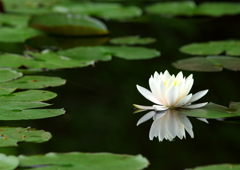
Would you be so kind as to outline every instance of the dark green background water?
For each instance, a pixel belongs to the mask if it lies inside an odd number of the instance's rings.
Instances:
[[[151,165],[146,169],[151,170],[161,169],[166,170],[172,170],[188,168],[203,165],[219,163],[240,163],[239,155],[240,149],[240,136],[239,138],[240,125],[236,124],[226,123],[215,120],[210,120],[208,125],[194,118],[190,118],[193,125],[194,139],[189,136],[183,140],[176,139],[171,142],[167,141],[159,142],[157,138],[152,141],[149,140],[148,135],[152,121],[149,121],[136,128],[136,123],[144,113],[132,114],[134,110],[132,105],[133,103],[146,105],[152,104],[144,98],[136,89],[136,83],[148,89],[148,80],[151,74],[155,71],[162,72],[168,69],[172,75],[181,71],[172,67],[171,63],[179,59],[190,57],[189,55],[183,54],[178,51],[181,46],[189,43],[215,40],[240,39],[240,17],[236,16],[232,17],[228,16],[220,18],[163,18],[156,16],[154,17],[148,17],[145,22],[105,22],[111,33],[111,37],[131,35],[141,35],[141,37],[153,37],[157,39],[156,43],[146,46],[151,48],[155,48],[161,51],[161,57],[149,60],[143,60],[131,61],[115,58],[111,61],[105,62],[98,62],[92,67],[53,71],[38,74],[44,75],[57,76],[68,80],[65,86],[46,89],[58,93],[57,98],[49,102],[54,104],[53,108],[65,108],[67,112],[65,115],[53,118],[30,121],[1,121],[1,126],[20,126],[25,127],[30,126],[37,129],[42,129],[51,132],[53,137],[49,142],[38,144],[21,143],[19,148],[0,149],[0,151],[8,153],[29,155],[36,154],[43,154],[49,152],[69,152],[73,151],[90,152],[107,152],[127,154],[141,154],[150,160]],[[226,70],[221,72],[209,73],[184,71],[185,77],[192,73],[195,81],[191,92],[195,93],[201,90],[209,89],[209,93],[198,102],[208,101],[228,106],[230,101],[240,101],[240,73]]]

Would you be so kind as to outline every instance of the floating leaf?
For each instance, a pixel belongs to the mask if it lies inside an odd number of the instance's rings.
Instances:
[[[145,48],[143,47],[139,47],[115,46],[97,46],[95,47],[78,47],[66,50],[59,51],[58,53],[61,55],[71,58],[85,60],[89,59],[90,60],[101,60],[106,61],[111,59],[111,55],[121,58],[132,60],[139,59],[148,59],[156,57],[157,57],[161,54],[157,51],[158,50]]]
[[[49,100],[54,98],[58,95],[57,94],[49,91],[39,90],[29,90],[15,93],[9,94],[11,93],[10,89],[8,92],[10,91],[10,93],[6,94],[6,91],[5,93],[2,97],[2,94],[1,96],[2,88],[0,88],[0,99],[1,103],[3,100],[4,102],[8,101],[12,102],[13,101],[32,102],[36,102]]]
[[[4,27],[0,28],[0,42],[23,42],[27,39],[34,36],[41,34],[42,34],[41,32],[36,30],[32,28],[26,28],[28,27],[24,28],[26,27],[16,28],[15,28]]]
[[[7,147],[14,146],[18,146],[17,142],[30,142],[41,143],[50,140],[51,136],[51,134],[42,130],[37,130],[29,128],[13,127],[0,127],[0,147]],[[0,162],[0,168],[2,164]]]
[[[14,156],[7,156],[3,154],[0,154],[0,169],[3,170],[13,170],[18,166],[19,162],[18,158]]]
[[[168,15],[184,15],[191,16],[193,13],[196,7],[196,5],[194,1],[182,1],[177,2],[161,2],[150,5],[146,7],[146,11],[149,13],[155,14]]]
[[[16,90],[16,88],[4,88],[0,87],[0,96],[4,95],[8,95],[9,94]]]
[[[193,168],[189,169],[185,169],[188,170],[240,170],[240,165],[236,164],[220,164],[218,165],[211,165],[198,167],[191,169]]]
[[[49,12],[51,11],[51,9],[50,7],[64,0],[47,0],[49,1],[43,0],[3,0],[5,8],[7,12],[15,12],[27,14],[39,14]]]
[[[15,26],[20,27],[24,27],[26,28],[28,24],[28,19],[29,21],[30,16],[21,15],[5,14],[1,14],[0,17],[0,24],[5,25]]]
[[[49,153],[45,155],[27,156],[20,155],[19,157],[20,165],[21,169],[34,169],[38,166],[41,166],[40,170],[53,170],[57,169],[66,170],[95,170],[93,169],[100,170],[108,170],[106,169],[113,170],[140,170],[148,166],[148,162],[146,158],[145,158],[140,155],[133,156],[129,155],[120,155],[108,153],[87,153],[74,152],[70,153]]]
[[[198,7],[195,12],[195,15],[205,15],[210,16],[217,17],[225,15],[233,15],[240,14],[240,3],[230,2],[202,2]]]
[[[227,55],[234,55],[239,56],[240,54],[240,40],[228,40],[224,41],[213,41],[201,43],[194,43],[186,45],[180,48],[180,51],[188,54],[197,55],[216,55],[226,52]]]
[[[187,115],[196,117],[207,118],[220,118],[231,117],[240,116],[240,102],[231,102],[228,108],[224,106],[219,105],[212,103],[210,103],[203,107],[198,109],[179,109],[179,111]]]
[[[69,36],[81,36],[100,35],[104,35],[108,34],[108,31],[105,25],[100,21],[96,19],[86,16],[77,15],[71,14],[63,14],[55,13],[57,14],[52,14],[38,15],[34,16],[30,19],[29,24],[32,27],[46,32],[50,34],[56,35]]]
[[[210,56],[206,57],[196,57],[179,60],[173,63],[173,66],[179,69],[185,70],[196,71],[209,72],[213,72],[222,71],[223,68],[234,71],[236,71],[240,70],[240,58],[235,57],[223,56]]]
[[[92,3],[88,2],[90,3],[69,3],[55,6],[53,9],[55,12],[72,13],[84,15],[96,16],[101,18],[108,19],[126,19],[134,17],[140,16],[142,12],[140,8],[133,6],[122,6],[121,4],[115,3]]]
[[[42,69],[55,69],[70,68],[87,66],[93,63],[93,61],[81,61],[72,59],[65,57],[63,57],[54,52],[47,50],[41,53],[33,52],[27,52],[25,53],[29,56],[28,57],[14,54],[4,54],[0,55],[0,67],[16,68],[20,68],[23,67],[29,69],[37,70]],[[33,57],[29,57],[30,54]]]
[[[150,5],[145,8],[148,13],[164,15],[179,16],[183,15],[184,16],[204,15],[205,16],[217,17],[225,15],[233,15],[240,14],[240,3],[228,2],[204,2],[197,6],[196,5],[194,1],[181,1],[177,2],[161,2]]]
[[[117,47],[111,46],[106,46],[105,48],[108,53],[110,53],[115,56],[121,58],[129,60],[149,59],[154,58],[160,56],[160,52],[154,49],[147,48],[141,47],[133,47],[121,46]]]
[[[39,89],[48,87],[52,87],[59,86],[65,84],[66,80],[62,79],[58,77],[54,77],[40,76],[25,76],[16,80],[11,81],[11,82],[2,83],[1,82],[0,87],[9,88],[30,89]]]
[[[10,69],[0,69],[0,83],[9,81],[20,77],[24,74],[21,73]]]
[[[148,44],[152,43],[156,41],[156,39],[152,38],[140,38],[140,36],[125,36],[127,37],[122,37],[114,38],[110,40],[111,43],[116,44],[131,45],[140,44],[145,45],[143,44]]]

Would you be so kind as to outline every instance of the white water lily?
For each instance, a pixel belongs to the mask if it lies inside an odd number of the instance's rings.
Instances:
[[[169,109],[169,110],[163,112],[159,112],[151,111],[144,115],[137,123],[137,125],[138,125],[152,118],[154,120],[152,124],[150,129],[149,136],[150,140],[153,140],[154,137],[158,137],[159,141],[163,141],[164,139],[172,141],[175,137],[179,137],[181,139],[186,138],[186,136],[185,129],[193,139],[194,135],[192,128],[192,125],[188,118],[185,114],[181,113],[176,110]],[[201,119],[198,119],[205,122],[208,123],[206,119]]]
[[[176,76],[174,75],[170,75],[168,71],[167,70],[163,73],[158,74],[160,73],[155,72],[153,76],[151,76],[149,80],[149,84],[151,91],[148,90],[138,85],[137,86],[138,91],[147,99],[156,104],[151,106],[133,105],[139,109],[148,110],[162,111],[175,108],[183,108],[194,109],[199,108],[205,106],[208,102],[196,104],[192,104],[192,103],[201,98],[208,92],[208,90],[204,90],[194,94],[193,96],[190,92],[190,95],[189,93],[192,87],[194,81],[192,77],[192,74],[187,77],[188,78],[183,77],[183,76],[182,72],[179,72]]]

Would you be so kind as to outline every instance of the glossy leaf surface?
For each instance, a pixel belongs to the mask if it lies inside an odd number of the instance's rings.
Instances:
[[[127,36],[125,37],[121,37],[113,38],[109,41],[113,44],[118,44],[129,45],[142,44],[140,45],[148,44],[152,43],[156,41],[154,38],[140,38],[140,36]]]

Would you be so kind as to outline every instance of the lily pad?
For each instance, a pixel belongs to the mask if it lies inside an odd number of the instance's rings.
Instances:
[[[141,170],[149,165],[148,160],[140,155],[133,156],[129,155],[122,155],[107,153],[87,153],[73,152],[71,153],[49,153],[45,155],[27,156],[23,156],[21,155],[18,157],[20,162],[19,166],[24,170],[26,169],[30,169],[53,170],[57,169],[66,170],[105,170],[109,169],[120,170]],[[40,167],[42,168],[35,168]]]
[[[236,57],[222,56],[209,56],[207,57],[196,57],[179,60],[173,63],[173,66],[176,68],[184,70],[196,71],[207,72],[213,72],[222,71],[223,69],[223,68],[234,71],[239,71],[240,69],[240,58]]]
[[[114,38],[110,40],[110,43],[115,44],[131,45],[139,44],[144,45],[146,44],[150,44],[156,41],[156,39],[152,38],[140,38],[140,36],[125,36],[127,37],[122,37]]]
[[[57,94],[49,91],[39,90],[30,90],[14,93],[10,94],[12,91],[9,90],[7,95],[5,91],[5,94],[3,95],[1,95],[1,93],[3,89],[1,87],[0,89],[0,100],[1,102],[5,102],[9,101],[10,102],[14,101],[29,102],[37,102],[49,100],[54,98],[58,95]]]
[[[54,52],[47,50],[44,51],[40,53],[34,52],[27,52],[25,53],[29,56],[28,57],[14,54],[4,54],[0,55],[0,67],[2,67],[15,68],[15,69],[23,67],[26,69],[38,70],[41,69],[59,69],[68,68],[81,67],[90,65],[94,62],[92,61],[84,61],[76,60],[65,57],[63,57]]]
[[[228,40],[224,41],[213,41],[201,43],[194,43],[186,45],[180,48],[180,51],[188,54],[195,55],[216,55],[226,52],[227,55],[240,56],[240,40]]]
[[[10,69],[0,69],[0,83],[1,83],[13,80],[17,78],[22,77],[23,74],[20,72],[15,71]]]
[[[192,169],[193,168],[189,169],[185,169],[188,170],[240,170],[240,165],[238,164],[220,164],[216,165],[212,165],[204,166],[197,167]]]
[[[14,156],[10,155],[10,156],[3,155],[5,154],[0,154],[0,169],[3,170],[13,170],[18,166],[19,162],[18,158]]]
[[[177,2],[161,2],[150,5],[146,7],[146,11],[149,13],[154,14],[166,15],[175,16],[198,16],[200,15],[214,17],[218,17],[226,15],[233,15],[240,14],[240,3],[232,2],[204,2],[197,6],[196,5],[194,1],[181,1]]]
[[[65,14],[55,13],[57,14],[53,14],[37,15],[32,17],[29,22],[29,26],[40,30],[53,35],[72,36],[85,36],[100,35],[104,35],[108,34],[108,31],[105,25],[100,21],[94,18],[88,17],[89,16],[84,16],[73,14]]]
[[[140,8],[133,6],[122,6],[121,4],[115,3],[94,3],[89,2],[85,3],[70,3],[62,4],[54,6],[53,11],[57,12],[68,13],[73,13],[77,14],[95,16],[100,18],[109,19],[127,19],[135,17],[140,16],[142,12]]]
[[[224,106],[219,105],[212,103],[210,103],[203,107],[198,109],[179,109],[179,111],[187,115],[196,117],[207,118],[220,118],[233,117],[240,116],[240,102],[231,102],[228,108]]]
[[[205,15],[209,16],[218,17],[225,15],[233,15],[240,14],[240,3],[232,2],[202,2],[198,7],[195,12],[195,15]]]
[[[146,11],[149,13],[153,14],[168,15],[184,15],[189,16],[193,15],[193,13],[196,7],[196,5],[194,1],[180,1],[178,2],[161,2],[150,5],[146,7]]]
[[[95,47],[78,47],[66,50],[59,51],[58,54],[71,58],[85,60],[89,59],[90,60],[100,60],[105,61],[110,60],[112,55],[117,57],[126,59],[131,60],[144,59],[148,59],[156,57],[157,57],[161,54],[156,50],[154,49],[150,49],[142,47],[137,47],[117,46],[97,46]]]
[[[24,27],[15,27],[17,28],[11,27],[3,27],[1,28],[0,29],[0,42],[23,42],[27,39],[34,36],[42,34],[43,33],[32,28]]]
[[[29,128],[13,127],[0,127],[0,147],[7,147],[14,146],[18,146],[18,142],[31,142],[40,143],[45,142],[51,139],[51,134],[42,130],[37,130]],[[2,164],[3,163],[0,163],[0,168]],[[17,162],[16,159],[14,162],[18,163]],[[17,164],[12,164],[15,165]]]
[[[5,25],[7,25],[19,27],[24,27],[26,28],[28,24],[28,19],[29,21],[30,16],[21,15],[5,14],[1,14],[0,17],[0,24]]]

